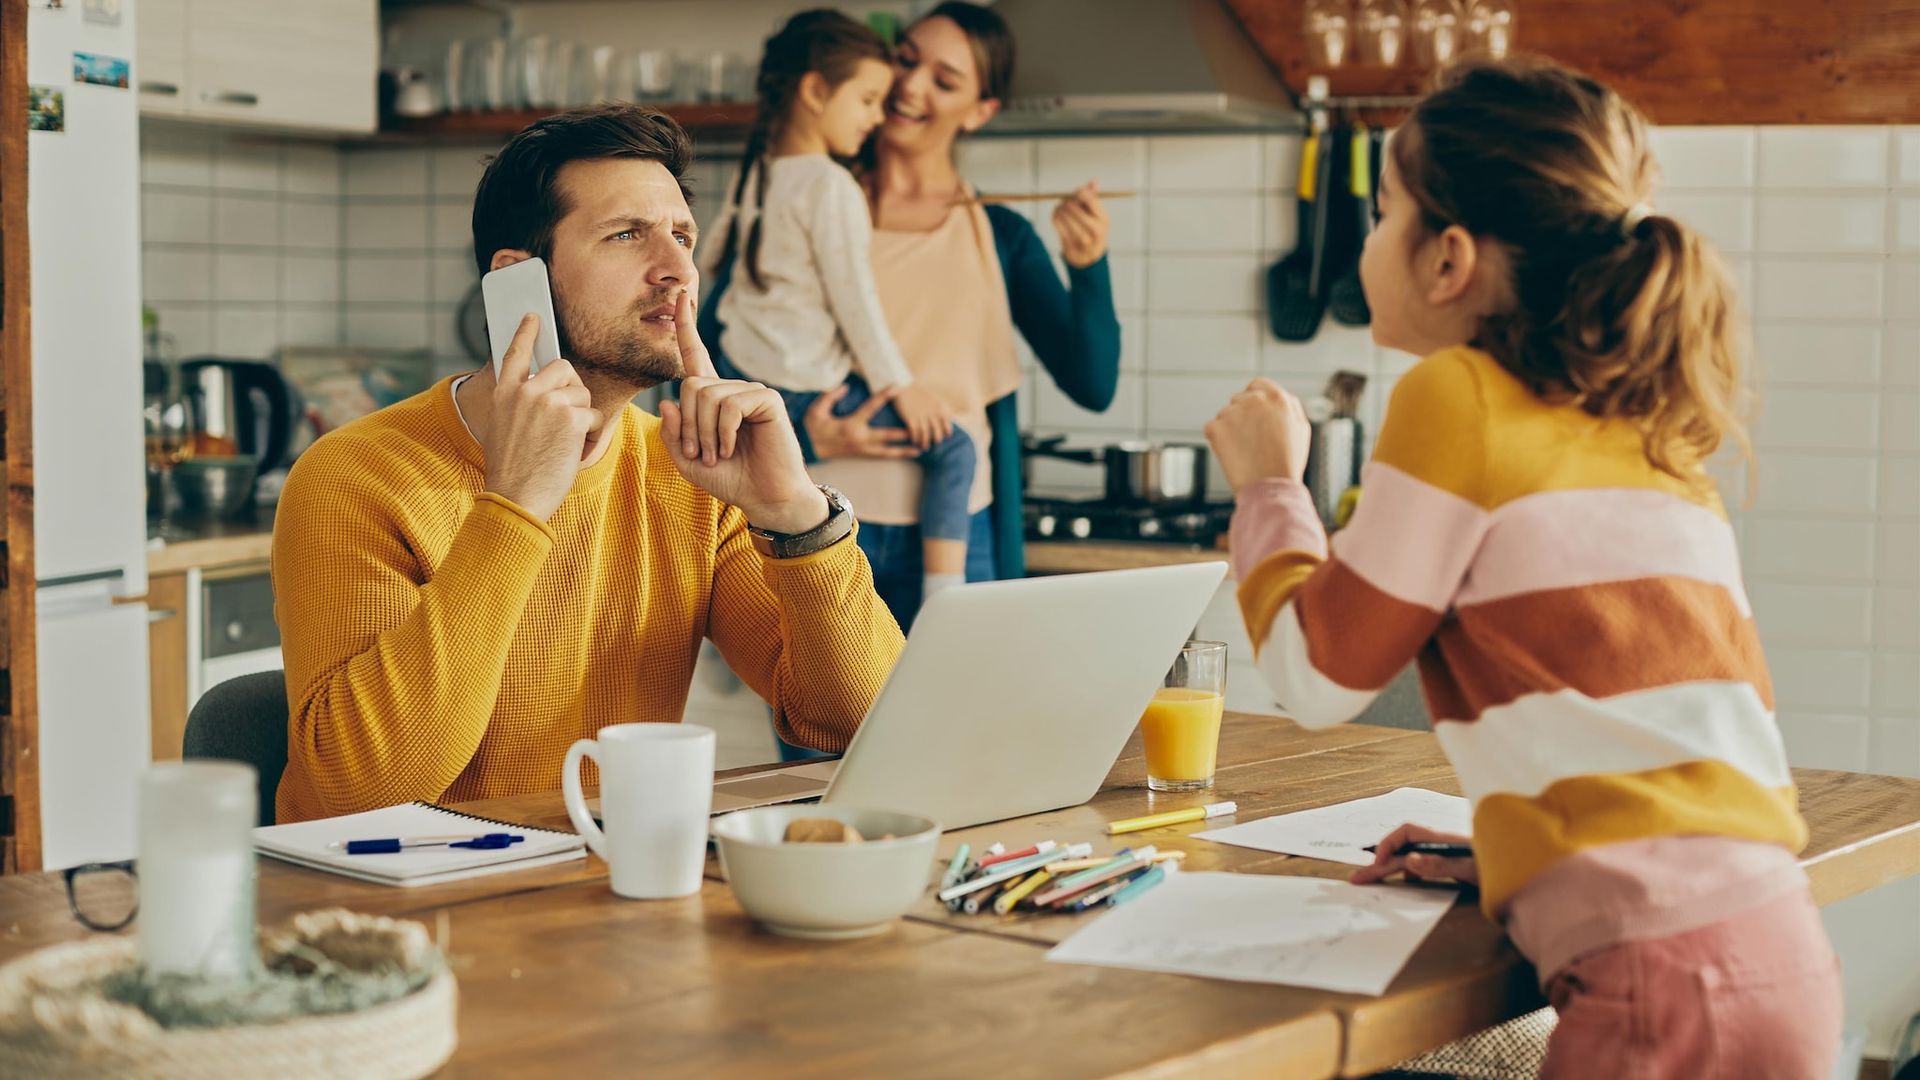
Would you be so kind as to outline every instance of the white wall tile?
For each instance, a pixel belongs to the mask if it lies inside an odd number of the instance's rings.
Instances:
[[[433,149],[431,153],[431,191],[437,195],[461,196],[471,202],[485,169],[485,159],[496,151],[495,146],[463,145]],[[717,203],[720,198],[717,192],[719,181],[715,181],[713,194],[703,189],[696,190],[704,198],[712,197]]]
[[[213,268],[211,252],[173,250],[148,247],[143,253],[142,296],[148,302],[187,301],[207,301],[213,298]]]
[[[291,199],[283,204],[283,242],[286,246],[336,250],[342,245],[343,211],[338,202],[313,202]]]
[[[977,138],[962,141],[957,150],[958,167],[965,180],[984,193],[1021,194],[1035,192],[1035,140],[1023,138]]]
[[[1658,200],[1659,211],[1674,218],[1703,235],[1716,247],[1725,252],[1746,252],[1754,250],[1754,198],[1743,194],[1696,194],[1676,193],[1661,196]]]
[[[1761,512],[1786,511],[1849,514],[1872,514],[1875,510],[1877,463],[1873,458],[1852,456],[1815,456],[1779,452],[1766,455],[1759,468],[1754,509]]]
[[[1871,451],[1878,447],[1881,404],[1878,394],[1872,391],[1835,391],[1777,387],[1767,394],[1753,431],[1755,445],[1764,448],[1856,450]]]
[[[1147,331],[1147,368],[1155,374],[1184,372],[1251,375],[1255,369],[1258,352],[1257,327],[1248,318],[1231,316],[1149,315]]]
[[[1886,272],[1887,291],[1885,313],[1888,318],[1913,320],[1920,319],[1920,260],[1893,259],[1888,262]]]
[[[1162,136],[1151,138],[1148,143],[1148,183],[1156,193],[1174,191],[1258,191],[1262,186],[1262,150],[1260,137],[1253,135],[1215,135],[1211,136]]]
[[[467,354],[464,344],[459,340],[457,307],[449,305],[438,306],[429,313],[430,345],[435,356],[457,360],[459,366],[471,367],[476,362]]]
[[[1745,573],[1749,581],[1782,576],[1839,580],[1870,581],[1874,575],[1874,527],[1872,522],[1782,518],[1754,515],[1744,522],[1741,548]]]
[[[432,339],[430,320],[431,312],[427,307],[391,309],[349,305],[346,310],[345,335],[343,344],[355,346],[408,349],[429,347]]]
[[[1261,142],[1263,187],[1269,191],[1292,193],[1297,192],[1303,140],[1299,134],[1262,135]]]
[[[213,231],[215,243],[226,246],[278,247],[281,242],[281,209],[278,199],[232,194],[218,194],[213,199]]]
[[[1753,582],[1747,587],[1759,629],[1765,642],[1819,646],[1866,647],[1874,644],[1873,587],[1862,585],[1814,585]]]
[[[174,304],[154,303],[149,300],[148,305],[154,310],[163,340],[163,352],[167,355],[182,359],[213,353],[213,325],[211,308],[204,304]]]
[[[1372,343],[1370,329],[1363,327],[1346,327],[1327,318],[1311,340],[1297,343],[1279,340],[1262,328],[1260,369],[1268,374],[1309,375],[1324,379],[1335,371],[1349,370],[1368,375],[1371,388],[1380,381],[1374,374],[1377,351]]]
[[[1144,312],[1146,304],[1146,287],[1145,258],[1139,255],[1115,254],[1110,257],[1110,269],[1111,281],[1117,313]]]
[[[268,359],[276,355],[281,343],[277,309],[271,306],[241,307],[229,305],[215,312],[214,323],[215,348],[220,355],[230,358]]]
[[[1776,126],[1760,128],[1759,183],[1764,188],[1885,187],[1888,177],[1889,132],[1885,127],[1818,127]]]
[[[280,339],[282,347],[293,346],[330,346],[339,344],[340,318],[337,307],[312,310],[292,307],[283,307],[280,314]]]
[[[1661,169],[1661,191],[1695,188],[1725,189],[1751,186],[1754,180],[1754,130],[1750,128],[1701,127],[1665,127],[1652,130],[1651,147]]]
[[[342,189],[342,151],[335,147],[300,143],[289,143],[284,147],[282,165],[282,189],[285,193],[298,195],[337,196]]]
[[[1775,257],[1757,261],[1755,314],[1761,318],[1879,319],[1882,311],[1882,265],[1877,262],[1850,262],[1812,259],[1792,260]]]
[[[1899,713],[1906,714],[1920,713],[1920,652],[1882,652],[1874,655],[1872,667],[1872,707],[1877,714]]]
[[[1050,430],[1107,430],[1116,428],[1139,429],[1144,419],[1144,376],[1133,373],[1121,375],[1114,399],[1106,411],[1096,413],[1081,408],[1056,387],[1049,378],[1037,379],[1033,386],[1035,406],[1035,428]]]
[[[350,255],[346,260],[345,295],[349,304],[368,303],[426,303],[431,297],[430,265],[425,258],[417,256],[386,257]]]
[[[1849,715],[1782,713],[1778,720],[1790,764],[1795,767],[1857,771],[1866,771],[1869,759],[1870,728],[1866,716]]]
[[[1876,547],[1878,563],[1878,575],[1881,581],[1908,584],[1920,583],[1920,522],[1906,521],[1882,521],[1878,528]]]
[[[341,264],[335,256],[285,255],[282,265],[281,299],[287,303],[310,304],[338,304],[341,297]]]
[[[212,201],[206,193],[164,190],[146,190],[142,196],[142,231],[144,242],[209,243],[212,238]]]
[[[1894,199],[1895,225],[1894,238],[1896,250],[1905,253],[1920,253],[1920,196],[1905,196]]]
[[[276,253],[262,253],[222,250],[216,252],[214,258],[214,300],[224,303],[235,302],[272,302],[278,300],[279,266],[280,256]],[[221,334],[216,322],[216,338]]]
[[[1897,129],[1895,137],[1897,146],[1898,166],[1898,181],[1901,185],[1909,187],[1920,187],[1920,127],[1908,126]]]
[[[472,205],[469,201],[439,200],[431,205],[429,219],[432,248],[443,251],[460,251],[471,252],[473,242],[472,231]]]
[[[281,187],[281,146],[276,142],[265,142],[243,137],[234,137],[219,144],[215,149],[213,183],[215,188],[225,190],[245,190],[277,193]]]
[[[1154,252],[1203,252],[1259,254],[1264,243],[1260,221],[1260,196],[1253,194],[1230,194],[1213,196],[1155,196],[1148,210],[1148,243]]]
[[[1873,718],[1871,723],[1869,760],[1871,771],[1881,774],[1920,778],[1920,715]]]
[[[1878,326],[1852,324],[1760,323],[1753,328],[1759,379],[1764,383],[1838,383],[1872,385],[1879,383],[1881,370],[1882,332]]]
[[[1256,315],[1262,310],[1263,269],[1257,256],[1184,256],[1158,255],[1148,260],[1148,311],[1155,313],[1210,313]]]
[[[1112,251],[1141,251],[1147,247],[1147,199],[1137,197],[1129,199],[1105,200],[1110,222],[1109,246]],[[1057,250],[1058,238],[1050,223],[1042,231],[1042,235],[1050,238],[1053,250]]]
[[[1885,249],[1887,233],[1886,199],[1879,195],[1839,196],[1768,194],[1759,199],[1758,242],[1760,251],[1772,253],[1880,253]]]
[[[348,249],[360,251],[419,251],[428,247],[429,212],[426,204],[417,202],[387,203],[362,203],[348,202],[345,213],[345,242]]]
[[[1149,429],[1180,433],[1180,438],[1197,439],[1203,427],[1235,393],[1244,388],[1246,380],[1232,377],[1201,377],[1149,376],[1147,383],[1147,421]]]
[[[344,192],[350,196],[408,196],[423,197],[429,194],[429,150],[414,148],[381,148],[377,149],[352,149],[344,153]]]
[[[1920,588],[1884,585],[1876,591],[1874,602],[1874,643],[1876,648],[1920,652]]]
[[[166,125],[142,124],[140,132],[140,155],[142,182],[146,184],[172,185],[205,189],[211,186],[213,174],[213,140],[203,131]]]
[[[1920,326],[1892,325],[1886,329],[1881,374],[1883,385],[1892,388],[1920,388]]]
[[[1906,518],[1920,517],[1920,458],[1885,456],[1880,459],[1879,512],[1885,517]]]
[[[1263,195],[1260,208],[1263,218],[1262,253],[1271,260],[1292,252],[1298,243],[1300,234],[1299,223],[1299,199],[1290,193]]]
[[[1871,683],[1871,654],[1865,651],[1784,647],[1767,651],[1777,701],[1783,713],[1792,709],[1865,711],[1868,706]]]
[[[1146,184],[1146,139],[1137,137],[1101,138],[1051,138],[1036,140],[1037,166],[1037,189],[1045,191],[1069,191],[1093,180],[1105,191],[1140,191]]]
[[[1882,449],[1902,453],[1920,453],[1920,392],[1888,389],[1881,394]]]
[[[431,300],[442,303],[456,303],[462,300],[471,286],[477,281],[478,275],[471,257],[463,252],[437,254],[431,261]]]

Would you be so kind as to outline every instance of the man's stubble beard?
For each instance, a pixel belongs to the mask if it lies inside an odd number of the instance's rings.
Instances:
[[[586,378],[590,376],[631,386],[635,392],[683,377],[677,339],[662,346],[642,339],[641,315],[668,302],[676,293],[668,288],[642,298],[615,317],[581,311],[556,294],[557,333],[562,355]]]

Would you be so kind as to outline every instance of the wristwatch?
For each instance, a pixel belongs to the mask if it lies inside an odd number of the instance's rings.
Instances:
[[[846,538],[852,532],[854,521],[852,506],[845,496],[831,485],[817,485],[829,503],[830,513],[826,520],[816,528],[797,534],[778,533],[754,527],[749,523],[748,531],[755,549],[764,557],[776,559],[794,558],[820,551]]]

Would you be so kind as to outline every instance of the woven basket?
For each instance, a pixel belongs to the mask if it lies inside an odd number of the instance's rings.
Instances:
[[[452,974],[442,970],[409,996],[356,1012],[303,1017],[278,1023],[210,1028],[163,1028],[139,1008],[102,997],[97,989],[104,977],[137,964],[136,942],[128,937],[48,947],[0,968],[0,1077],[90,1078],[102,1077],[178,1080],[255,1076],[286,1080],[326,1077],[411,1079],[432,1073],[449,1059],[456,1044],[456,987]],[[339,911],[310,913],[295,918],[289,937],[346,965],[361,966],[379,949],[389,958],[409,962],[399,944],[411,935],[424,939],[424,928],[387,919]]]

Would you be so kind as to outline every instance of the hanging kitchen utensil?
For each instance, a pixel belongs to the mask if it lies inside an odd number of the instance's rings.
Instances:
[[[1345,140],[1348,155],[1347,182],[1344,187],[1345,203],[1339,211],[1346,228],[1339,230],[1344,247],[1341,253],[1346,267],[1329,291],[1329,312],[1335,321],[1348,326],[1364,326],[1370,322],[1370,311],[1360,277],[1360,255],[1373,225],[1372,182],[1373,178],[1371,131],[1364,124],[1354,128],[1350,139]]]
[[[1267,279],[1267,297],[1270,328],[1279,340],[1299,342],[1310,340],[1318,330],[1325,308],[1325,293],[1320,277],[1325,232],[1326,200],[1321,196],[1329,189],[1334,156],[1330,134],[1321,127],[1303,140],[1298,202],[1298,233],[1294,250],[1271,267]]]

